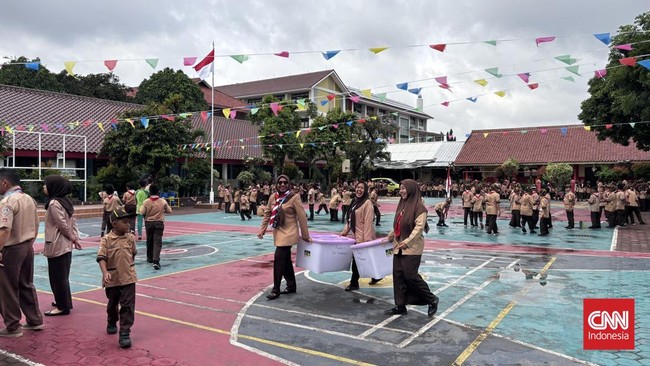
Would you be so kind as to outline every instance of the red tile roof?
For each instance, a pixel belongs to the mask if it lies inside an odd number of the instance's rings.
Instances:
[[[258,139],[260,127],[248,121],[236,119],[228,119],[217,116],[215,111],[214,126],[214,138],[215,144],[220,147],[214,150],[214,156],[215,160],[242,160],[245,156],[258,157],[262,157],[262,148]],[[206,134],[205,137],[197,139],[196,143],[210,143],[210,117],[204,122],[199,114],[195,114],[192,120],[194,128],[203,130]],[[210,156],[209,152],[203,156]],[[240,146],[244,146],[243,150]]]
[[[125,111],[140,109],[142,105],[100,99],[74,95],[4,85],[0,85],[0,126],[4,131],[4,126],[8,125],[14,130],[21,129],[28,130],[32,126],[34,132],[46,132],[42,125],[47,126],[47,130],[51,133],[61,133],[87,136],[87,151],[91,154],[96,153],[100,150],[104,135],[94,122],[84,128],[83,121],[103,121],[106,130],[110,128],[110,120]],[[38,135],[19,133],[15,136],[17,148],[23,150],[38,150]],[[42,135],[42,150],[49,151],[62,151],[62,136]],[[66,151],[73,152],[84,152],[83,138],[66,137]],[[67,123],[80,122],[79,126],[71,130]],[[12,137],[6,135],[9,147],[12,143]]]
[[[526,127],[506,129],[478,130],[473,131],[455,160],[455,165],[500,165],[510,157],[523,164],[545,164],[551,162],[582,163],[614,163],[618,161],[650,161],[650,151],[644,151],[637,149],[634,143],[624,147],[609,140],[599,141],[595,132],[585,130],[583,125],[569,125],[565,126]],[[562,128],[566,128],[566,135],[564,137]]]
[[[306,90],[311,88],[326,77],[335,72],[334,70],[326,70],[322,71],[275,78],[228,85],[216,86],[215,89],[238,98],[255,95],[265,95],[282,92],[290,92],[296,90]]]

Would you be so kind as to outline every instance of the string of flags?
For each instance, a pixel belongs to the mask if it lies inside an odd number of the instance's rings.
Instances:
[[[594,131],[598,127],[603,127],[608,130],[617,127],[629,126],[634,129],[636,125],[650,123],[650,121],[638,121],[636,122],[610,123],[595,125],[576,125],[557,127],[543,127],[537,128],[515,129],[508,129],[507,131],[489,132],[482,132],[483,138],[486,138],[490,135],[526,134],[532,132],[538,132],[541,134],[546,134],[552,130],[559,130],[562,136],[565,137],[570,129],[583,129],[586,131]],[[465,134],[465,138],[469,138],[471,134]]]

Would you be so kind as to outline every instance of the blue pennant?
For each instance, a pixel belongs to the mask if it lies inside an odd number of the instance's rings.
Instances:
[[[327,60],[331,59],[332,58],[337,55],[340,51],[341,50],[335,50],[331,51],[326,51],[322,53],[323,57]]]
[[[37,71],[39,70],[40,63],[38,62],[29,62],[31,63],[26,63],[25,66],[28,70],[29,69]]]
[[[411,88],[413,89],[408,89],[408,92],[413,93],[411,94],[419,95],[421,91],[422,88]]]
[[[404,90],[408,90],[408,82],[405,83],[397,84],[396,83],[396,87],[399,89]]]
[[[594,34],[595,37],[606,45],[609,45],[611,41],[610,33],[601,33],[599,34]]]

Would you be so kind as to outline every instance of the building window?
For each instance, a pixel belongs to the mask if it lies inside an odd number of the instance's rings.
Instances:
[[[302,128],[308,128],[310,125],[310,119],[308,118],[301,118],[301,124]]]
[[[247,100],[247,104],[252,105],[258,104],[262,102],[262,98],[252,98]]]
[[[387,113],[387,111],[385,109],[379,108],[378,110],[378,114],[376,115],[381,116],[388,114]]]
[[[362,105],[358,103],[354,103],[354,112],[358,114],[362,114],[363,107]]]
[[[309,99],[309,94],[305,92],[306,93],[300,93],[292,94],[291,97],[292,100],[307,99]]]
[[[366,109],[366,115],[369,116],[374,116],[375,114],[375,108],[370,106],[367,106]]]

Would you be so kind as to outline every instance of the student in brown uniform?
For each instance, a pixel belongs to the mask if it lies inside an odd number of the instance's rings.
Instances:
[[[357,244],[370,241],[376,239],[376,233],[373,225],[374,219],[374,211],[372,202],[369,200],[368,185],[364,182],[360,182],[356,184],[355,193],[355,197],[349,211],[348,221],[345,225],[343,230],[340,235],[347,236],[351,230]],[[356,263],[353,257],[352,264],[352,274],[349,286],[345,287],[345,291],[351,291],[359,289],[359,279],[360,277]],[[373,285],[380,281],[381,279],[372,278],[369,284]]]
[[[601,228],[600,217],[600,205],[599,194],[594,190],[592,190],[590,195],[587,201],[589,205],[591,222],[591,226],[587,227],[590,229],[597,229]]]
[[[463,192],[461,197],[462,199],[462,205],[464,213],[463,215],[464,221],[464,225],[467,226],[467,222],[468,218],[471,214],[472,208],[472,193],[470,190],[468,184]]]
[[[565,194],[563,200],[563,202],[566,213],[568,224],[565,229],[574,229],[574,207],[576,199],[575,194],[571,191],[571,187],[567,186],[565,189]]]
[[[145,200],[141,208],[141,213],[145,219],[146,240],[147,254],[147,262],[152,264],[154,269],[158,271],[161,267],[160,262],[160,254],[162,247],[162,240],[164,228],[165,213],[171,213],[172,211],[166,200],[162,199],[158,196],[159,190],[157,185],[152,184],[149,189],[151,196]]]
[[[336,222],[340,221],[338,215],[338,209],[339,205],[342,201],[341,197],[336,189],[331,190],[333,193],[330,200],[329,204],[330,214],[330,221],[336,221]]]
[[[521,197],[521,191],[519,187],[515,187],[512,191],[509,198],[511,206],[510,205],[511,211],[511,219],[509,225],[510,227],[517,228],[521,227],[521,205],[520,201]]]
[[[542,189],[540,193],[540,211],[541,215],[540,220],[540,232],[539,236],[548,236],[549,232],[548,222],[550,221],[550,203],[546,195],[546,190]]]
[[[520,199],[520,210],[522,225],[522,232],[527,234],[526,225],[527,223],[531,234],[537,233],[534,229],[533,214],[533,210],[534,200],[532,196],[528,192],[524,191]]]
[[[351,192],[347,185],[343,187],[342,194],[342,222],[345,224],[349,214],[349,211],[352,200],[352,195],[355,192]]]
[[[136,216],[131,217],[130,226],[129,232],[135,234],[136,225],[137,207],[137,203],[135,187],[134,183],[130,182],[126,184],[126,192],[123,194],[122,201],[124,204],[124,210],[128,213],[132,213],[136,214]]]
[[[439,222],[438,220],[437,226],[443,227],[447,227],[449,226],[445,223],[445,219],[448,215],[448,212],[452,202],[452,198],[450,197],[444,201],[438,202],[438,203],[434,205],[434,210],[438,216],[439,218]]]
[[[73,216],[74,212],[73,204],[67,196],[72,191],[72,184],[62,176],[58,175],[45,176],[43,189],[47,199],[45,206],[46,211],[45,218],[45,242],[43,253],[48,262],[48,274],[50,285],[54,298],[53,309],[43,314],[48,316],[68,315],[73,307],[69,279],[73,248],[81,249],[75,220]]]
[[[134,261],[137,252],[134,235],[128,232],[129,228],[129,219],[136,214],[127,212],[122,209],[116,209],[110,216],[113,226],[112,231],[102,238],[100,244],[97,256],[97,261],[102,272],[102,283],[108,300],[107,309],[107,326],[106,330],[108,334],[116,334],[118,330],[117,323],[119,319],[119,345],[122,349],[131,347],[130,331],[134,321],[135,311],[136,285],[137,279]]]
[[[615,203],[616,215],[616,222],[617,226],[622,227],[626,227],[626,213],[625,209],[627,197],[624,190],[626,185],[620,182],[617,186],[618,189],[614,195],[615,199],[614,198]]]
[[[483,196],[480,188],[476,188],[475,193],[472,198],[472,217],[474,220],[473,226],[480,226],[481,230],[484,228],[483,219],[483,212],[484,196]]]
[[[400,197],[393,224],[393,229],[388,236],[388,240],[393,242],[393,283],[395,307],[389,309],[383,312],[387,315],[400,315],[407,314],[406,305],[428,305],[428,316],[433,317],[437,311],[439,300],[430,290],[428,285],[418,272],[424,247],[424,233],[428,232],[427,211],[420,197],[416,182],[410,179],[406,179],[401,182],[399,191]]]
[[[628,222],[635,226],[634,214],[636,216],[640,224],[645,225],[645,223],[641,215],[639,207],[639,200],[635,190],[631,185],[626,192],[627,203],[628,203],[626,207],[627,215]]]
[[[0,332],[0,337],[14,338],[22,336],[22,329],[39,330],[43,328],[43,318],[39,308],[37,294],[33,283],[34,265],[34,255],[33,244],[38,234],[39,222],[36,209],[36,203],[33,198],[23,192],[20,186],[20,179],[16,170],[0,168],[0,194],[4,195],[0,203],[0,310],[5,326]],[[21,327],[20,322],[23,313],[27,322]]]
[[[313,221],[314,217],[314,206],[316,201],[317,195],[318,192],[313,183],[311,183],[308,192],[308,205],[310,213],[308,219],[309,221]]]
[[[115,191],[112,184],[106,184],[105,187],[106,196],[103,200],[103,207],[104,211],[102,225],[102,230],[100,236],[104,237],[104,227],[106,228],[106,232],[111,232],[112,228],[110,220],[110,216],[113,211],[122,206],[122,203],[118,196],[114,195]]]
[[[250,211],[250,207],[251,207],[248,196],[247,192],[244,192],[244,193],[240,195],[239,202],[239,210],[240,216],[242,221],[245,221],[245,217],[247,217],[250,221],[252,217]]]
[[[607,185],[603,194],[603,198],[602,199],[605,203],[604,209],[604,213],[608,224],[607,228],[614,228],[616,225],[616,207],[615,194],[611,190],[610,185]]]
[[[494,184],[491,188],[490,193],[487,194],[485,199],[486,205],[486,226],[487,234],[494,235],[498,234],[497,217],[500,213],[500,208],[499,204],[500,200],[500,195],[496,191]]]
[[[378,194],[376,186],[375,187],[369,188],[370,193],[369,194],[369,198],[373,205],[376,223],[375,226],[381,226],[380,222],[381,216],[380,209],[379,211]]]
[[[274,195],[270,196],[261,226],[257,235],[259,239],[263,238],[269,225],[273,228],[273,237],[275,248],[273,277],[274,285],[271,293],[266,296],[270,301],[276,299],[282,294],[296,293],[297,289],[291,254],[291,247],[297,244],[300,237],[307,242],[311,242],[307,224],[307,217],[299,196],[291,193],[291,182],[287,175],[281,175],[277,177],[276,191]],[[280,291],[281,283],[283,276],[286,281],[286,290]]]

